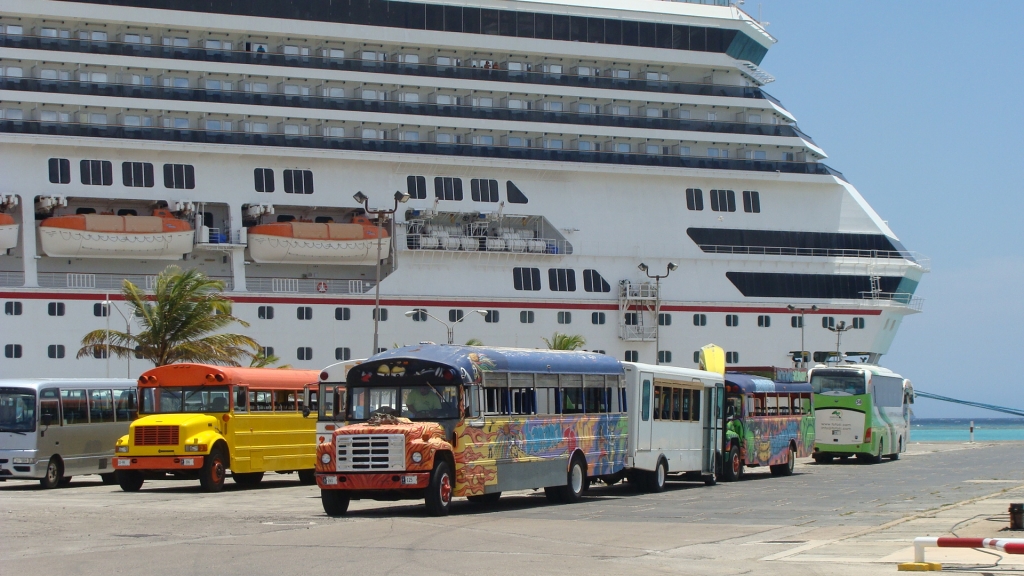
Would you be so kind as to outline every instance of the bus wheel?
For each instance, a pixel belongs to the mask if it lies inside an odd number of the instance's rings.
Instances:
[[[453,490],[453,484],[448,464],[443,460],[439,459],[435,465],[425,497],[425,503],[427,511],[430,516],[445,516],[449,514]]]
[[[315,470],[311,469],[307,470],[299,470],[298,473],[299,481],[301,485],[315,485],[316,481]]]
[[[328,516],[335,517],[344,516],[347,512],[350,502],[350,496],[346,491],[336,490],[325,490],[321,489],[321,496],[322,504],[325,512]]]
[[[773,476],[789,476],[793,473],[795,465],[795,455],[792,446],[787,451],[787,461],[785,464],[773,465],[770,466],[770,471]]]
[[[667,475],[667,464],[664,459],[659,459],[655,471],[646,473],[646,487],[648,492],[662,492],[666,489]]]
[[[128,470],[120,470],[115,473],[116,479],[122,490],[126,492],[135,492],[140,490],[144,482],[144,477],[141,472]]]
[[[58,485],[60,487],[66,487],[70,485],[72,478],[71,476],[64,476],[59,480]]]
[[[743,464],[739,452],[738,446],[732,444],[728,452],[724,463],[723,470],[722,479],[727,482],[737,481],[741,478],[743,470]]]
[[[106,473],[104,474],[100,474],[102,484],[107,485],[112,485],[117,483],[116,473]]]
[[[565,485],[560,488],[560,501],[567,504],[576,503],[582,499],[582,495],[586,481],[586,470],[584,462],[582,458],[578,456],[571,461],[567,474],[567,480]]]
[[[47,489],[55,489],[60,483],[63,472],[63,467],[58,457],[54,456],[49,461],[47,467],[45,476],[39,481],[42,488]]]
[[[223,489],[226,473],[225,455],[223,449],[219,447],[215,447],[205,459],[200,474],[200,483],[203,489],[208,492],[218,492]]]
[[[900,454],[903,448],[902,443],[902,438],[900,438],[898,442],[897,449],[894,453],[888,456],[891,461],[895,461],[900,459]]]
[[[499,501],[502,492],[494,492],[480,495],[472,495],[467,497],[468,501],[478,504],[493,504]]]
[[[250,473],[236,473],[232,472],[232,477],[235,483],[245,487],[253,487],[259,484],[262,480],[264,476],[264,472]]]

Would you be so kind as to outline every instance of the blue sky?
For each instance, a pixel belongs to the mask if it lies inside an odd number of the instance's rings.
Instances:
[[[1024,134],[1024,72],[1019,55],[1020,22],[1024,22],[1024,1],[952,2],[748,0],[742,8],[757,18],[759,3],[770,33],[779,39],[761,65],[778,79],[765,88],[797,116],[800,125],[831,157],[825,162],[844,173],[909,248],[932,258],[932,272],[923,279],[916,295],[925,298],[924,313],[906,318],[883,364],[911,379],[917,388],[945,395],[1024,409],[1024,363],[1020,362],[1024,332],[1024,200],[1021,171]],[[919,400],[914,409],[917,417],[1000,417],[997,413],[929,400]]]

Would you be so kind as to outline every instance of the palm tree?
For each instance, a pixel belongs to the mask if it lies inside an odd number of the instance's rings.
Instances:
[[[250,367],[260,368],[269,367],[280,361],[279,357],[273,354],[266,354],[266,348],[260,348],[260,350],[253,354],[250,363]],[[278,369],[289,369],[292,367],[289,363],[284,365],[277,366]]]
[[[484,345],[483,341],[477,338],[470,338],[470,339],[466,341],[465,346],[482,346]]]
[[[550,340],[546,338],[542,338],[549,349],[556,350],[577,350],[586,345],[586,339],[581,335],[572,335],[555,332]]]
[[[261,349],[258,343],[250,337],[238,334],[219,332],[234,322],[248,328],[247,323],[231,315],[231,301],[221,296],[224,286],[223,282],[210,279],[197,270],[183,271],[176,266],[170,266],[157,276],[153,295],[149,296],[128,280],[123,282],[122,295],[143,329],[137,335],[110,330],[95,330],[85,335],[77,358],[101,354],[106,351],[123,359],[133,354],[159,366],[181,362],[192,362],[238,366],[241,359],[253,359]]]

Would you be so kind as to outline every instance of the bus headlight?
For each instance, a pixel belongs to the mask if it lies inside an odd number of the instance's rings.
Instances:
[[[419,452],[414,452],[411,457],[413,462],[418,464],[422,461],[423,457],[421,453]]]
[[[331,455],[328,453],[323,453],[321,457],[321,462],[324,464],[329,464],[331,461]]]
[[[129,446],[125,445],[120,445],[116,447],[116,452],[119,453],[125,453],[129,452]]]
[[[207,449],[207,445],[195,444],[185,445],[185,452],[205,452]]]
[[[13,463],[16,464],[34,464],[36,460],[33,458],[13,458]]]

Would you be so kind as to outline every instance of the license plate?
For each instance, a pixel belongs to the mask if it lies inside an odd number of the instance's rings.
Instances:
[[[323,476],[322,479],[322,483],[325,485],[337,485],[338,481],[337,477],[333,476]]]
[[[194,458],[182,458],[181,462],[183,466],[194,466],[195,462]]]
[[[402,485],[416,485],[418,481],[416,476],[408,475],[402,477]]]
[[[120,467],[128,467],[132,464],[130,459],[118,459],[118,464],[116,464]]]

